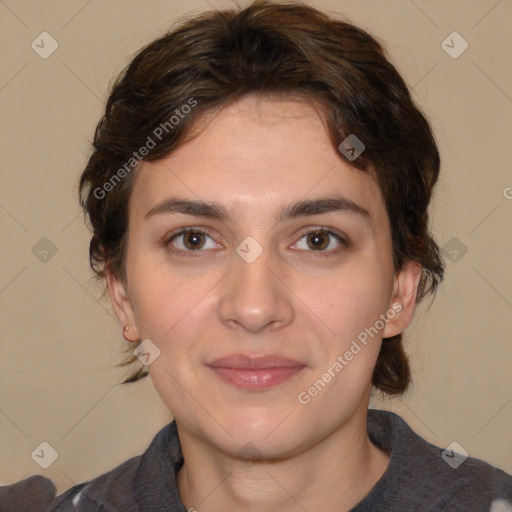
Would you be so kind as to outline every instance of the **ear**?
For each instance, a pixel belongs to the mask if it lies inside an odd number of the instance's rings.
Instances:
[[[113,275],[108,269],[106,275],[112,306],[115,314],[123,330],[122,334],[125,339],[130,342],[134,342],[139,341],[140,337],[135,322],[135,318],[132,305],[128,295],[126,286],[121,279]],[[125,330],[125,326],[129,326],[129,329]]]
[[[422,269],[421,264],[415,261],[409,261],[404,269],[395,276],[392,294],[388,306],[387,322],[383,332],[383,337],[388,338],[403,332],[410,323],[412,321],[416,307],[416,297]]]

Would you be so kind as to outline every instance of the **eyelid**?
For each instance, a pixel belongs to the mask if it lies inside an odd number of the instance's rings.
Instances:
[[[304,235],[316,232],[323,232],[334,235],[340,238],[342,242],[349,244],[349,239],[347,235],[335,228],[328,226],[324,226],[320,225],[318,226],[311,226],[300,231],[299,232],[300,237],[304,236]]]

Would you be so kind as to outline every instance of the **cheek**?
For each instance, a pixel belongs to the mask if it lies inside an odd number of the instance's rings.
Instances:
[[[185,313],[180,310],[184,309],[184,297],[187,293],[187,289],[181,282],[170,275],[168,268],[155,258],[155,253],[148,251],[134,249],[145,243],[133,236],[127,255],[127,273],[129,280],[130,297],[139,334],[144,338],[160,340]]]
[[[139,333],[143,337],[157,340],[161,340],[166,332],[170,330],[174,324],[178,321],[180,312],[177,307],[176,300],[172,293],[165,289],[161,280],[154,280],[152,275],[148,275],[146,279],[143,274],[139,274],[140,278],[133,284],[132,293],[132,303],[134,307],[134,314]]]
[[[381,275],[368,273],[365,278],[361,277],[347,276],[336,287],[332,287],[327,294],[321,310],[318,314],[335,334],[324,339],[326,351],[325,358],[314,373],[316,378],[328,383],[329,390],[319,402],[341,399],[340,404],[359,396],[369,384],[380,349],[384,324],[378,319],[386,309],[387,290]]]
[[[211,331],[206,330],[206,335],[203,334],[208,320],[212,318],[212,310],[211,297],[206,293],[218,282],[218,277],[204,275],[192,279],[184,276],[175,271],[171,273],[168,268],[153,266],[134,267],[131,290],[136,324],[142,339],[148,338],[158,346],[163,356],[159,363],[166,361],[166,366],[172,366],[173,372],[182,372],[192,365],[197,354],[196,347],[206,344],[212,340],[207,338]]]
[[[317,403],[325,403],[332,399],[341,406],[360,396],[369,384],[381,345],[383,323],[379,319],[380,315],[385,312],[386,289],[382,280],[376,275],[371,278],[368,274],[367,279],[348,277],[339,284],[330,288],[323,301],[318,302],[317,314],[330,331],[318,342],[323,344],[324,352],[313,372],[311,386],[318,379],[327,384],[329,389]]]
[[[340,272],[339,276],[330,279],[330,285],[318,288],[312,301],[315,305],[319,315],[337,336],[345,339],[355,337],[363,330],[373,325],[381,313],[385,312],[388,290],[380,268],[368,266],[359,270],[353,268],[346,272]]]

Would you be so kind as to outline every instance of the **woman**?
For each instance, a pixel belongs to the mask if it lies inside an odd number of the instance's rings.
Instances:
[[[93,229],[89,258],[94,272],[107,284],[113,308],[133,353],[127,365],[139,359],[144,365],[124,382],[149,376],[175,419],[157,434],[145,453],[54,498],[51,481],[37,476],[3,490],[12,503],[29,484],[49,512],[69,510],[191,511],[208,512],[224,510],[440,511],[500,510],[511,503],[512,477],[483,461],[434,446],[413,432],[403,419],[391,412],[367,409],[372,389],[394,397],[406,392],[411,376],[401,337],[413,317],[416,305],[439,285],[445,266],[428,228],[428,207],[439,173],[440,159],[431,128],[379,44],[363,30],[299,3],[280,4],[257,1],[243,10],[212,11],[185,21],[138,53],[114,86],[94,139],[94,150],[80,180],[81,201]]]

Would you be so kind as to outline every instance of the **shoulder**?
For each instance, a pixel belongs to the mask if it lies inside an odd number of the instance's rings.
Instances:
[[[406,503],[416,506],[416,510],[456,511],[477,510],[493,511],[492,506],[496,507],[503,506],[512,508],[512,475],[478,458],[470,456],[459,444],[451,444],[445,448],[434,445],[415,433],[402,418],[393,412],[370,409],[368,417],[368,432],[373,442],[390,454],[389,466],[376,487],[377,495],[385,494],[388,502]]]
[[[172,451],[173,447],[179,446],[179,441],[174,420],[162,428],[155,436],[144,453],[131,458],[109,471],[89,481],[75,486],[56,497],[49,507],[45,512],[62,512],[72,510],[76,512],[116,512],[120,510],[124,512],[140,512],[146,509],[152,498],[160,493],[164,471],[159,464],[162,460],[166,463],[171,454],[182,453]],[[178,465],[181,458],[175,461]]]
[[[85,511],[109,511],[108,505],[114,502],[117,510],[129,511],[134,510],[134,491],[136,487],[136,475],[143,455],[139,455],[131,458],[109,471],[89,481],[74,486],[56,497],[52,502],[46,512],[62,512],[70,510],[71,504],[76,512]]]
[[[9,485],[0,486],[0,511],[33,512],[44,512],[55,496],[56,488],[53,482],[49,479],[41,475],[34,475],[27,478]]]
[[[42,475],[34,475],[18,482],[0,487],[0,512],[60,512],[72,510],[78,512],[83,510],[88,512],[110,510],[102,507],[106,504],[112,502],[119,506],[118,510],[129,511],[134,502],[132,494],[134,487],[133,482],[141,457],[140,455],[128,460],[111,470],[89,481],[78,484],[56,496],[56,486],[50,479]]]
[[[163,450],[166,441],[172,433],[171,424],[162,428],[143,454],[130,458],[112,469],[88,481],[77,484],[56,496],[56,485],[48,478],[41,475],[35,475],[10,485],[0,487],[0,512],[60,512],[69,511],[106,512],[122,510],[128,512],[139,512],[139,504],[144,501],[141,490],[147,483],[147,469]]]

